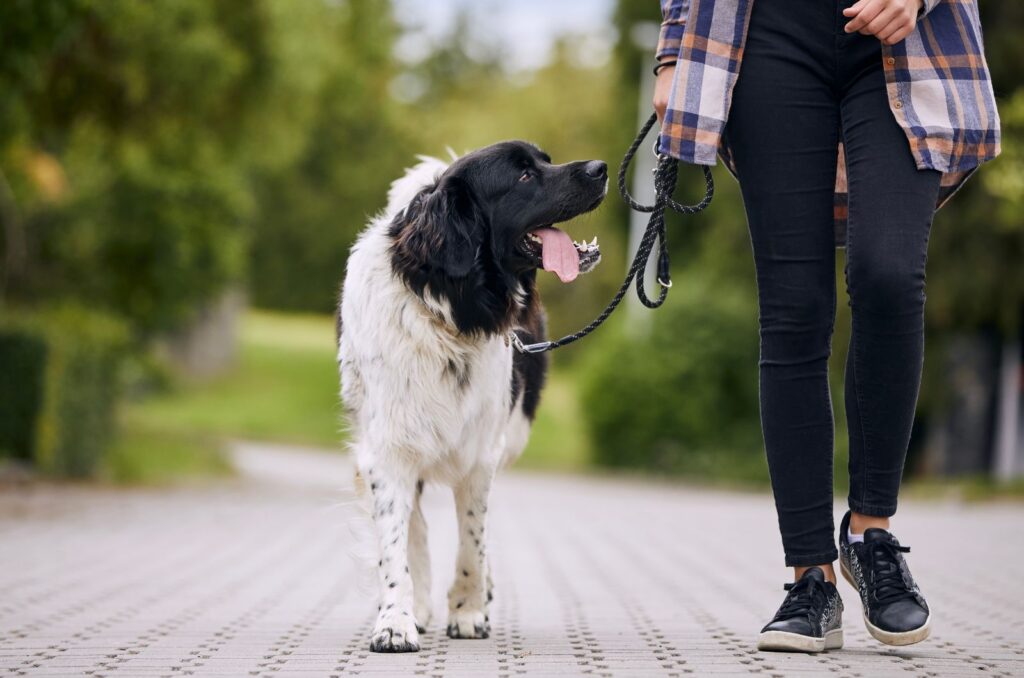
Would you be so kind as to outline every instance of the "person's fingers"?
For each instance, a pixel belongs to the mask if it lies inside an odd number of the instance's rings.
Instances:
[[[865,26],[859,32],[864,35],[876,36],[894,20],[902,20],[899,9],[890,7],[882,10]]]
[[[906,23],[904,18],[898,15],[875,34],[879,41],[885,42],[894,36],[899,30],[906,28]]]
[[[869,0],[864,6],[845,26],[845,32],[850,33],[859,31],[877,16],[884,6],[883,0]]]
[[[854,5],[843,11],[845,16],[853,18],[844,26],[847,33],[858,32],[864,35],[873,35],[886,44],[894,44],[906,38],[916,25],[915,14],[909,3],[896,2],[892,0],[859,0]]]
[[[916,9],[906,5],[901,12],[904,18],[904,25],[896,33],[889,37],[890,42],[886,44],[894,44],[906,38],[916,28],[918,19],[918,12],[920,4]]]
[[[867,5],[870,0],[860,0],[850,7],[843,10],[844,16],[849,17],[854,17]]]
[[[884,3],[880,0],[871,0],[863,9],[846,24],[845,29],[845,33],[863,32],[864,27],[878,16],[884,8]]]
[[[883,42],[888,45],[894,45],[907,38],[916,26],[915,22],[910,24],[899,29],[887,38]]]

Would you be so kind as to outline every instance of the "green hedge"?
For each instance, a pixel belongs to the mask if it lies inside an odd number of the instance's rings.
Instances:
[[[128,345],[126,331],[121,323],[107,316],[74,306],[33,312],[4,310],[0,316],[0,400],[0,456],[28,461],[47,474],[65,477],[86,477],[94,473],[113,438],[119,367]]]
[[[767,474],[760,435],[758,412],[758,336],[756,299],[748,291],[719,285],[689,276],[679,276],[665,306],[658,311],[639,311],[650,324],[628,327],[621,324],[597,334],[584,362],[582,390],[584,410],[593,445],[594,462],[602,466],[633,468],[721,480],[766,482]]]

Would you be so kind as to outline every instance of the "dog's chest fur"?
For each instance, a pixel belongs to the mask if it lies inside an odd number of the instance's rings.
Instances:
[[[443,320],[449,309],[428,295],[424,300],[413,294],[392,269],[390,254],[393,239],[388,235],[389,212],[375,220],[358,240],[349,258],[340,313],[339,366],[351,437],[359,442],[356,453],[371,452],[378,458],[385,457],[422,469],[424,479],[453,480],[480,462],[498,467],[505,459],[507,430],[511,424],[518,440],[522,413],[511,410],[513,350],[503,336],[475,337],[460,336]]]

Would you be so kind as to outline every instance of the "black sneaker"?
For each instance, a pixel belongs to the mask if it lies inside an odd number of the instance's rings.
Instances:
[[[757,646],[759,650],[788,651],[813,653],[831,649],[840,649],[843,645],[842,616],[843,604],[835,586],[827,581],[821,569],[814,567],[807,570],[798,582],[785,584],[784,588],[788,593],[782,605],[771,622],[762,629]]]
[[[902,546],[892,534],[880,528],[870,528],[865,531],[864,542],[849,543],[847,536],[851,513],[847,512],[841,523],[839,537],[841,571],[846,580],[859,591],[863,606],[865,623],[868,631],[876,640],[889,645],[909,645],[925,640],[930,634],[930,610],[912,576],[902,554],[910,551],[909,547]]]

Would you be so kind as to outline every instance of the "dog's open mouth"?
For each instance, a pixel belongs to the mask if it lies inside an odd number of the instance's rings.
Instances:
[[[537,266],[556,274],[563,283],[571,282],[579,275],[589,272],[600,262],[601,256],[596,236],[591,242],[575,242],[563,231],[553,226],[545,226],[531,231],[522,239],[521,248],[528,258],[532,259]]]

